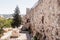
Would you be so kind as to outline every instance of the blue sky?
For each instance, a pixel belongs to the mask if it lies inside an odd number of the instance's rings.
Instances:
[[[25,14],[26,10],[26,8],[30,8],[34,6],[33,5],[39,0],[0,0],[0,14],[10,14],[14,13],[14,8],[15,10],[16,5],[18,5],[20,9],[20,13],[23,14]]]

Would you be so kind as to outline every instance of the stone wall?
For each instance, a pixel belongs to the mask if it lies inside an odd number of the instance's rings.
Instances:
[[[37,5],[33,8],[31,8],[30,13],[29,11],[28,16],[25,17],[29,17],[27,19],[29,18],[31,26],[33,37],[34,35],[35,37],[36,35],[38,39],[39,40],[60,40],[60,0],[39,0]],[[37,33],[40,35],[37,36]]]

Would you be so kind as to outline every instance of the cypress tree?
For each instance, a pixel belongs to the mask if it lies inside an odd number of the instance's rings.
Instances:
[[[12,26],[13,28],[18,27],[21,25],[21,15],[19,15],[20,11],[18,5],[15,9],[13,16],[13,21]]]

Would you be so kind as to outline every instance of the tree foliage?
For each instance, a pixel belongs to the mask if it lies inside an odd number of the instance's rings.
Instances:
[[[13,28],[18,27],[21,25],[21,15],[19,15],[20,11],[19,12],[19,8],[18,5],[15,9],[13,17],[13,23],[12,24]]]
[[[0,18],[0,28],[7,27],[11,27],[11,23],[13,22],[12,19],[10,19]]]

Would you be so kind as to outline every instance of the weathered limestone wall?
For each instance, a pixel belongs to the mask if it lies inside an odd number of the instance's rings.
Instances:
[[[40,40],[60,40],[60,0],[39,0],[37,5],[33,8],[32,7],[29,13],[27,17],[26,15],[27,18],[29,15],[30,24],[31,22],[31,27],[33,34],[33,36],[37,36],[38,38]],[[37,34],[38,34],[39,35],[37,35]]]

